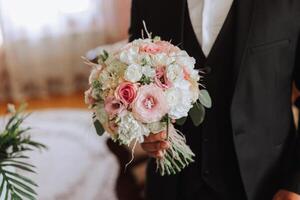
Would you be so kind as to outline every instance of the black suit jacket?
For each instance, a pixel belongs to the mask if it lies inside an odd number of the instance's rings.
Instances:
[[[299,38],[300,24],[300,0],[285,1],[281,0],[236,0],[237,5],[236,40],[233,71],[235,86],[231,107],[231,118],[235,148],[237,153],[241,176],[249,200],[257,200],[268,187],[277,187],[300,193],[300,137],[296,134],[291,107],[291,90],[292,82],[295,81],[297,87],[300,88],[300,42]],[[165,40],[171,40],[173,44],[179,45],[183,40],[183,17],[185,0],[133,0],[131,26],[129,31],[131,40],[141,37],[142,19],[147,23],[147,28],[155,35],[161,36]],[[271,178],[281,175],[281,185],[270,186]]]

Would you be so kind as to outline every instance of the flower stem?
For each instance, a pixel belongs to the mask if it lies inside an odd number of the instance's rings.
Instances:
[[[169,122],[169,117],[167,114],[167,120],[166,125],[167,123],[166,130],[166,141],[169,141],[169,124],[170,120]]]

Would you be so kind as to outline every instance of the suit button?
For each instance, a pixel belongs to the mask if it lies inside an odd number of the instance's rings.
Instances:
[[[206,143],[210,140],[208,138],[204,138],[203,141],[205,143]]]
[[[212,70],[212,68],[208,65],[206,65],[203,69],[202,67],[202,71],[206,74],[210,74]]]
[[[208,176],[210,173],[210,171],[209,170],[205,170],[204,172],[204,176]]]

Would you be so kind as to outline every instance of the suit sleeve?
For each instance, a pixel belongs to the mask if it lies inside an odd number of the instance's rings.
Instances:
[[[287,175],[284,179],[285,179],[284,184],[284,189],[300,194],[300,124],[300,120],[299,119],[297,132],[295,135],[295,139],[293,147],[290,153],[289,161],[289,165]],[[299,35],[297,48],[295,65],[293,77],[293,82],[294,80],[297,89],[299,90],[300,88],[300,35]],[[299,109],[300,107],[300,99],[299,97],[296,101],[296,105]]]
[[[129,31],[129,42],[130,42],[136,39],[141,38],[142,34],[141,35],[143,26],[142,23],[143,20],[141,16],[140,3],[141,0],[132,0],[131,11],[131,15]]]

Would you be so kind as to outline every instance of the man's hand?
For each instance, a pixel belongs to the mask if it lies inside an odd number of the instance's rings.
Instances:
[[[293,84],[292,97],[292,103],[294,104],[297,99],[300,98],[300,91],[296,88],[295,84]]]
[[[281,190],[277,192],[273,199],[274,200],[300,200],[300,195],[297,194],[286,190]]]
[[[164,132],[162,132],[155,134],[151,134],[147,137],[145,137],[145,141],[141,145],[144,150],[149,156],[155,158],[159,158],[163,157],[164,153],[164,149],[165,150],[169,148],[169,144],[166,140],[165,142],[166,136],[166,132],[162,131]]]

